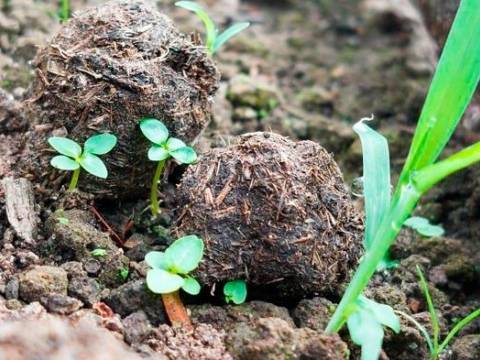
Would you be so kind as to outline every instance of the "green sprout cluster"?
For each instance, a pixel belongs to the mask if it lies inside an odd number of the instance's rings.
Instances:
[[[107,169],[104,163],[97,155],[104,155],[111,151],[117,143],[117,138],[111,134],[101,134],[90,137],[85,143],[83,150],[81,146],[76,142],[70,139],[63,137],[49,137],[48,142],[55,150],[61,154],[52,158],[50,163],[54,167],[61,170],[73,171],[73,173],[69,187],[69,190],[74,190],[77,186],[81,167],[94,176],[106,179],[108,175]]]
[[[236,35],[250,26],[250,22],[242,22],[234,24],[221,33],[219,31],[212,19],[202,7],[196,3],[191,1],[180,1],[175,3],[176,6],[192,11],[201,19],[204,24],[206,32],[206,46],[210,54],[213,55],[229,40]]]
[[[194,235],[189,235],[181,238],[175,241],[163,252],[153,251],[148,253],[145,257],[145,261],[151,268],[147,273],[146,281],[149,289],[156,294],[167,294],[175,292],[181,288],[186,292],[192,295],[197,295],[200,291],[201,287],[197,280],[188,274],[197,268],[203,256],[204,248],[203,240]]]
[[[150,197],[152,214],[156,215],[160,213],[158,198],[158,193],[157,186],[164,169],[165,163],[168,159],[173,158],[181,164],[191,164],[196,161],[197,157],[196,152],[190,147],[185,144],[182,140],[169,136],[169,132],[165,125],[159,120],[151,118],[145,118],[140,123],[141,130],[144,135],[152,144],[148,152],[148,156],[149,160],[158,162],[156,170],[152,181]]]

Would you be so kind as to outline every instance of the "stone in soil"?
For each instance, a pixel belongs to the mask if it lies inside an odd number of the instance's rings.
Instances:
[[[87,305],[91,306],[99,301],[101,297],[102,288],[98,282],[94,279],[86,276],[77,276],[70,279],[68,289],[68,294],[80,300]]]
[[[326,327],[331,316],[333,315],[336,305],[326,298],[316,297],[312,299],[302,299],[293,311],[292,316],[297,326],[301,328],[305,327],[322,332]]]
[[[90,323],[81,322],[74,326],[67,321],[52,317],[42,319],[5,322],[0,325],[0,358],[12,360],[41,359],[59,360],[64,359],[98,359],[111,360],[115,359],[134,360],[141,360],[140,356],[130,351],[109,332],[94,326]]]
[[[30,119],[37,119],[33,125],[41,125],[48,128],[47,132],[38,135],[33,131],[26,134],[31,144],[25,155],[30,158],[23,170],[40,182],[47,177],[59,175],[47,164],[54,152],[48,151],[46,139],[54,133],[66,135],[81,143],[96,132],[113,132],[118,138],[118,143],[112,152],[103,157],[109,171],[109,179],[100,181],[84,172],[78,186],[101,197],[135,198],[149,187],[154,165],[147,157],[148,142],[139,131],[138,124],[143,117],[153,117],[163,120],[174,136],[188,142],[195,139],[205,127],[211,116],[210,98],[216,91],[219,74],[211,58],[200,43],[192,42],[190,37],[179,32],[171,20],[144,2],[119,0],[109,2],[79,12],[63,26],[46,47],[40,50],[34,61],[36,73],[26,104]],[[50,173],[45,176],[45,169]]]
[[[201,324],[194,328],[193,332],[186,332],[181,329],[174,329],[167,325],[161,325],[151,333],[151,335],[145,341],[145,345],[148,345],[150,349],[163,355],[169,360],[186,359],[211,360],[234,360],[224,345],[225,332],[218,331],[209,325]],[[141,347],[144,352],[146,347]]]
[[[233,329],[228,334],[226,341],[227,347],[235,359],[242,360],[266,360],[289,359],[310,359],[343,360],[348,357],[349,351],[346,344],[336,335],[326,335],[308,328],[296,329],[282,319],[274,318],[263,318],[254,322],[254,324],[240,323]]]
[[[141,310],[145,312],[151,323],[155,326],[166,322],[161,296],[151,293],[147,288],[144,280],[135,280],[127,283],[111,291],[105,301],[114,311],[124,317]]]
[[[177,235],[196,234],[205,240],[205,255],[195,275],[205,285],[233,279],[247,279],[251,285],[272,286],[284,296],[299,297],[306,294],[338,292],[340,285],[348,280],[351,269],[355,267],[362,252],[362,221],[351,200],[339,169],[332,156],[319,145],[309,141],[294,142],[274,133],[252,133],[240,137],[237,144],[221,149],[214,149],[204,155],[197,164],[189,167],[182,179],[177,191],[179,213],[174,231]]]
[[[57,210],[47,221],[48,232],[50,236],[44,247],[44,252],[58,261],[77,261],[82,263],[85,271],[91,270],[91,262],[95,261],[99,263],[98,274],[98,281],[105,286],[110,287],[115,287],[120,285],[124,282],[119,275],[119,271],[128,267],[129,261],[127,257],[123,255],[123,251],[116,246],[108,234],[100,231],[94,226],[95,220],[91,213],[81,210]],[[106,250],[105,256],[93,258],[92,251],[96,249],[102,249]],[[67,221],[59,221],[60,218],[67,219]]]
[[[39,301],[43,297],[52,294],[59,294],[66,295],[68,283],[67,273],[62,268],[51,266],[35,266],[31,269],[25,271],[19,275],[19,295],[22,300],[29,302]]]
[[[480,358],[480,334],[474,334],[472,335],[467,335],[463,337],[457,338],[452,345],[453,357],[454,360],[475,360]]]
[[[295,324],[290,316],[287,308],[278,306],[267,302],[259,301],[252,301],[239,305],[216,306],[208,305],[192,305],[188,307],[191,313],[191,318],[194,323],[204,323],[212,325],[218,330],[222,329],[227,331],[234,327],[240,322],[251,322],[262,318],[271,317],[280,318],[292,326]]]
[[[52,295],[45,296],[40,299],[41,304],[50,312],[62,315],[67,315],[71,314],[80,309],[84,305],[81,301],[75,298],[66,295],[58,294],[50,294]]]

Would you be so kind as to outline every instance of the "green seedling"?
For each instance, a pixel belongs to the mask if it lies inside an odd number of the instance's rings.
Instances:
[[[58,155],[52,158],[50,164],[54,167],[61,170],[73,171],[73,173],[69,187],[69,191],[74,190],[77,186],[81,168],[93,175],[105,179],[107,178],[108,174],[107,168],[103,162],[97,155],[102,155],[106,154],[112,150],[116,144],[117,138],[111,134],[101,134],[90,137],[84,144],[84,149],[76,142],[70,139],[63,137],[50,137],[47,142],[57,151],[63,155]]]
[[[347,325],[352,341],[356,344],[362,346],[362,359],[375,359],[379,358],[381,351],[384,334],[384,325],[390,328],[396,333],[400,333],[400,322],[393,309],[389,306],[378,303],[360,295],[350,310],[352,313],[348,318]]]
[[[247,286],[245,280],[235,280],[226,283],[223,288],[223,292],[225,296],[225,300],[227,304],[231,302],[238,305],[244,303],[247,297]]]
[[[118,270],[118,275],[121,280],[125,282],[126,281],[128,277],[130,272],[128,267],[124,267]]]
[[[69,219],[64,217],[58,217],[57,219],[58,223],[62,224],[63,225],[68,225],[69,223]]]
[[[410,151],[393,194],[390,197],[390,187],[389,161],[385,150],[386,142],[379,133],[371,129],[362,121],[354,126],[361,137],[364,154],[364,186],[366,225],[364,242],[365,252],[356,271],[326,329],[328,333],[338,332],[343,326],[358,310],[356,305],[369,281],[387,255],[400,230],[415,208],[422,195],[446,177],[479,161],[480,161],[480,142],[472,145],[440,161],[438,159],[451,137],[472,97],[480,78],[480,8],[477,0],[462,0],[459,9],[440,59],[425,102],[411,146]],[[379,358],[362,351],[362,360]]]
[[[429,220],[425,218],[417,216],[413,216],[415,217],[411,217],[405,221],[404,225],[411,228],[415,230],[421,235],[427,237],[436,237],[443,236],[445,232],[443,228],[438,225],[434,225],[430,224]]]
[[[70,0],[60,0],[59,4],[58,17],[59,18],[61,22],[66,22],[70,17],[71,13]]]
[[[92,250],[91,252],[91,256],[99,258],[104,257],[107,255],[107,250],[99,248]]]
[[[145,258],[145,262],[152,268],[147,273],[146,282],[149,289],[156,294],[162,294],[162,297],[165,309],[172,325],[179,325],[186,328],[191,327],[191,323],[186,310],[178,294],[179,290],[182,289],[189,294],[194,295],[199,294],[201,287],[197,280],[188,274],[197,268],[203,256],[204,248],[203,240],[196,236],[190,235],[181,238],[172,243],[164,252],[153,251],[148,253]]]
[[[417,264],[417,271],[420,281],[420,285],[424,294],[430,316],[431,324],[432,324],[433,336],[430,335],[424,326],[423,326],[411,316],[401,311],[397,311],[398,314],[404,317],[415,326],[416,326],[424,338],[429,349],[431,360],[437,360],[444,351],[455,336],[464,328],[474,320],[480,316],[480,308],[474,311],[456,323],[452,329],[448,333],[442,342],[440,342],[440,326],[437,314],[428,286],[428,284],[420,267]]]
[[[145,137],[153,143],[148,152],[148,158],[152,161],[158,162],[152,182],[150,196],[152,213],[154,216],[160,213],[158,198],[158,190],[157,188],[167,160],[173,158],[181,164],[190,164],[196,161],[197,156],[193,148],[189,147],[180,139],[169,137],[169,132],[165,125],[160,120],[149,118],[144,118],[140,123],[141,130]]]
[[[244,22],[236,23],[228,28],[220,34],[218,29],[212,19],[202,7],[196,3],[191,1],[180,1],[175,3],[176,6],[192,11],[200,18],[204,24],[206,32],[206,46],[210,54],[213,55],[229,40],[236,35],[250,26],[250,22]]]

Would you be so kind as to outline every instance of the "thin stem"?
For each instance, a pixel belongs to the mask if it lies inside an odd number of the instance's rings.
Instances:
[[[326,332],[331,333],[338,332],[347,320],[350,312],[351,306],[361,294],[376,270],[379,263],[380,263],[398,234],[403,223],[415,207],[420,195],[411,185],[402,188],[402,193],[397,204],[393,204],[383,220],[377,232],[371,247],[365,254],[363,259],[348,286],[340,302],[327,327]]]
[[[68,191],[72,191],[76,189],[78,182],[80,171],[81,170],[80,167],[78,169],[74,170],[69,186]]]
[[[475,311],[468,315],[456,324],[453,328],[448,334],[439,347],[437,351],[437,356],[443,352],[446,347],[452,339],[452,338],[456,336],[458,332],[459,332],[472,321],[478,317],[480,316],[480,309],[475,310]]]
[[[394,312],[402,316],[414,324],[421,333],[427,343],[430,352],[433,359],[435,352],[435,350],[432,341],[428,332],[424,326],[423,326],[418,322],[411,316],[401,311],[396,311]]]
[[[163,172],[163,171],[165,164],[165,160],[163,160],[158,162],[156,170],[152,181],[150,198],[152,214],[155,216],[159,214],[160,213],[160,209],[158,201],[158,183]]]
[[[61,0],[61,18],[62,22],[64,22],[68,20],[70,16],[70,0]]]
[[[162,294],[162,298],[165,310],[170,322],[173,327],[180,327],[187,330],[193,330],[193,327],[187,311],[181,299],[178,291],[167,294]]]

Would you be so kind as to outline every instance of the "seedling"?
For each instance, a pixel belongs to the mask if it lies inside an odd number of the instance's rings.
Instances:
[[[105,257],[107,253],[107,250],[99,248],[98,248],[91,251],[91,255],[98,258]]]
[[[430,224],[429,220],[425,218],[416,216],[415,217],[411,217],[405,221],[404,225],[411,228],[415,230],[421,235],[427,237],[438,237],[444,235],[444,229],[438,225],[434,225]]]
[[[148,158],[152,161],[157,161],[158,163],[152,182],[150,196],[152,213],[154,216],[160,213],[158,198],[158,183],[163,172],[167,160],[173,158],[181,164],[190,164],[196,161],[197,156],[193,148],[189,147],[180,139],[169,137],[169,132],[165,125],[160,120],[149,118],[144,118],[140,123],[141,130],[145,137],[153,143],[148,152]]]
[[[226,304],[232,302],[238,305],[244,303],[246,299],[247,295],[247,288],[245,280],[235,280],[233,281],[227,282],[224,286],[223,290],[225,297]]]
[[[362,121],[355,125],[355,130],[360,134],[364,155],[364,187],[366,222],[365,237],[365,253],[358,267],[326,329],[329,333],[338,332],[347,321],[358,312],[357,304],[366,286],[394,242],[402,226],[413,211],[422,195],[439,182],[451,174],[480,161],[480,143],[476,143],[441,161],[437,161],[452,135],[473,95],[480,78],[480,8],[477,0],[462,0],[458,12],[439,62],[426,99],[407,159],[392,197],[390,197],[390,180],[387,142],[380,134],[370,128]],[[376,359],[379,357],[362,350],[362,359]],[[373,321],[362,318],[364,322]]]
[[[69,223],[69,219],[67,218],[62,217],[58,217],[57,219],[58,223],[62,224],[63,225],[68,225]]]
[[[119,278],[123,281],[125,282],[126,281],[128,277],[130,272],[128,267],[124,267],[120,269],[119,268],[118,274]]]
[[[213,56],[218,51],[220,47],[233,37],[250,26],[250,22],[244,22],[236,23],[228,28],[220,34],[218,29],[212,19],[202,7],[196,3],[191,1],[180,1],[175,3],[176,6],[192,11],[200,18],[204,24],[206,32],[206,46],[209,52]]]
[[[203,256],[204,246],[202,239],[193,235],[189,235],[181,238],[172,243],[164,252],[153,251],[148,253],[145,258],[145,262],[152,268],[147,273],[146,282],[149,289],[156,294],[162,294],[165,309],[172,325],[191,328],[191,323],[188,315],[179,295],[179,290],[182,289],[193,296],[199,294],[201,287],[197,280],[188,274],[197,268]]]
[[[81,168],[93,175],[101,178],[106,179],[108,175],[107,168],[101,159],[97,155],[104,155],[111,151],[116,144],[117,140],[115,136],[111,134],[101,134],[92,136],[85,142],[83,152],[80,145],[76,142],[70,139],[63,137],[50,137],[47,142],[62,155],[58,155],[52,158],[50,164],[54,167],[61,170],[73,171],[73,173],[69,187],[69,191],[74,190],[77,186]]]
[[[70,4],[70,0],[60,0],[59,5],[58,16],[61,22],[65,22],[70,18],[71,10]]]
[[[426,328],[409,315],[401,311],[397,311],[398,314],[404,317],[414,325],[417,327],[427,343],[429,350],[431,360],[435,360],[439,358],[448,345],[457,334],[480,315],[480,308],[471,313],[455,324],[441,343],[439,341],[440,327],[438,317],[428,288],[428,284],[419,266],[417,264],[417,272],[419,276],[420,284],[426,300],[432,326],[433,336],[430,336]]]

